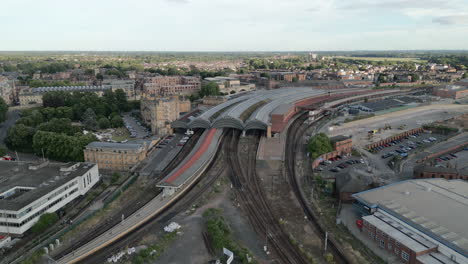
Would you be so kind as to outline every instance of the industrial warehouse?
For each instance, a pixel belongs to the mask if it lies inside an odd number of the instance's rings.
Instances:
[[[432,179],[421,179],[419,180],[409,180],[358,193],[352,196],[357,200],[356,206],[362,215],[361,231],[382,248],[393,254],[406,263],[454,263],[468,263],[468,232],[466,219],[468,219],[468,182],[460,180]]]

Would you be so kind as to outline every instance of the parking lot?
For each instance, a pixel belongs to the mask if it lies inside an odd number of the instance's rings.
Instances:
[[[467,170],[468,168],[468,148],[464,148],[466,149],[458,152],[450,153],[445,155],[439,156],[439,157],[435,159],[435,167],[450,168],[456,168],[460,170]]]
[[[344,173],[348,172],[352,168],[360,168],[362,169],[366,167],[365,161],[361,157],[351,156],[346,157],[342,157],[337,160],[335,159],[324,161],[316,168],[316,171],[320,172],[324,178],[333,178],[339,173]]]
[[[128,129],[130,133],[130,137],[133,138],[141,139],[151,135],[151,132],[146,128],[139,123],[136,119],[132,117],[128,114],[125,114],[123,117],[126,128]]]
[[[413,152],[419,149],[420,150],[428,147],[438,143],[446,138],[445,136],[436,134],[421,133],[417,133],[405,138],[398,140],[393,141],[385,145],[372,149],[371,152],[379,156],[383,159],[389,159],[394,156],[399,156],[403,159]]]

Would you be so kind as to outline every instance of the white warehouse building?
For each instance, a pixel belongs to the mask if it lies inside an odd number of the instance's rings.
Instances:
[[[10,161],[0,161],[0,234],[21,235],[33,226],[38,220],[42,214],[47,213],[55,212],[75,199],[89,191],[100,179],[98,165],[90,163],[70,163],[64,164],[46,162],[39,164],[20,164]]]

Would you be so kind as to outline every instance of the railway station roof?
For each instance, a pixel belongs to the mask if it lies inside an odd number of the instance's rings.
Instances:
[[[178,188],[190,180],[215,153],[218,147],[218,142],[223,130],[211,129],[210,130],[206,130],[195,146],[186,158],[169,174],[164,178],[161,181],[157,186],[162,187],[167,187]]]
[[[266,130],[269,123],[271,114],[275,109],[281,105],[294,102],[302,99],[323,93],[325,91],[308,88],[283,88],[272,90],[261,90],[244,95],[231,100],[212,108],[201,115],[190,123],[188,127],[195,128],[208,128],[212,127],[217,128],[229,127],[241,130],[250,129],[261,129]]]
[[[271,114],[275,111],[276,108],[280,107],[285,104],[290,105],[297,101],[320,94],[325,93],[325,91],[321,90],[315,90],[307,88],[300,88],[298,89],[291,89],[287,92],[283,93],[279,96],[275,98],[270,102],[261,107],[256,111],[252,114],[245,124],[245,130],[254,129],[261,129],[266,130],[266,129],[270,123],[271,118]]]
[[[254,96],[254,93],[250,93],[227,101],[223,103],[213,107],[209,109],[205,112],[189,123],[191,124],[187,125],[191,128],[204,128],[206,129],[211,127],[211,123],[213,119],[215,119],[221,114],[225,111],[234,106],[242,102],[247,100],[253,96]]]

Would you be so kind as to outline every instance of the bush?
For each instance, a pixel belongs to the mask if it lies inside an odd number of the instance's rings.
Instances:
[[[33,226],[32,225],[31,231],[35,233],[40,233],[44,231],[48,228],[54,224],[58,221],[58,217],[56,213],[46,213],[40,216],[38,223],[37,221]]]
[[[4,146],[0,145],[0,156],[3,156],[7,154],[7,150]]]
[[[111,183],[113,184],[117,182],[118,182],[119,178],[120,180],[121,175],[119,173],[115,172],[114,172],[111,177]]]

